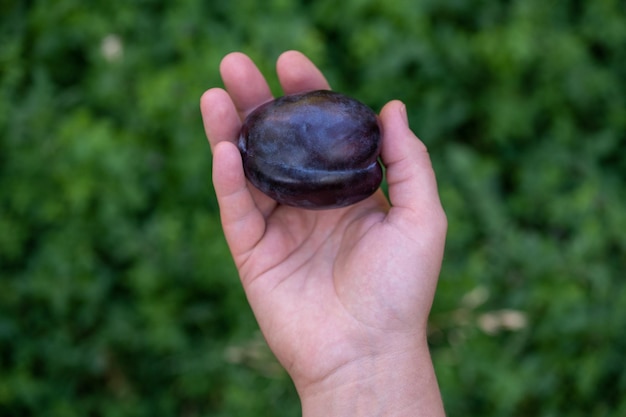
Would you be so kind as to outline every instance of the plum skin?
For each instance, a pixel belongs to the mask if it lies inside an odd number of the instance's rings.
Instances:
[[[308,209],[327,209],[343,207],[356,203],[372,195],[379,187],[382,181],[382,168],[378,160],[381,148],[381,131],[376,114],[366,105],[345,95],[328,90],[316,90],[308,92],[282,96],[260,106],[247,116],[241,128],[238,145],[242,158],[245,175],[254,186],[281,204]]]

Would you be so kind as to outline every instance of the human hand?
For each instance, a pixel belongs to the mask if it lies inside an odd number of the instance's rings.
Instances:
[[[380,188],[374,195],[352,206],[332,210],[312,211],[280,205],[253,187],[245,178],[240,154],[236,146],[242,119],[261,104],[273,98],[262,74],[248,57],[234,52],[223,59],[220,70],[226,89],[214,88],[202,94],[201,109],[205,128],[213,153],[213,179],[225,235],[249,302],[268,345],[291,376],[302,401],[303,416],[362,415],[444,415],[426,341],[427,322],[442,261],[447,223],[439,198],[434,174],[426,148],[409,129],[404,105],[398,101],[389,102],[381,111],[380,118],[383,134],[381,159],[386,168],[389,202]],[[277,62],[277,73],[285,94],[330,88],[322,73],[302,54],[291,50],[280,56]]]

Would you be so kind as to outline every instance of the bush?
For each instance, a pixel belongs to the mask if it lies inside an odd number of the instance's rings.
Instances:
[[[224,54],[239,49],[257,61],[277,95],[281,93],[272,69],[277,56],[286,49],[301,49],[321,67],[335,89],[359,98],[377,109],[394,97],[406,102],[413,128],[430,147],[450,225],[447,253],[431,320],[430,344],[449,415],[496,416],[617,416],[626,414],[626,377],[620,368],[626,345],[625,287],[621,275],[626,268],[626,159],[621,152],[626,144],[626,14],[618,0],[580,2],[419,0],[273,1],[91,2],[89,7],[76,0],[61,0],[52,5],[39,0],[0,6],[0,375],[0,411],[1,415],[126,416],[179,415],[298,415],[299,405],[295,391],[258,334],[222,236],[210,178],[211,158],[199,115],[198,98],[205,89],[221,84],[217,68]]]

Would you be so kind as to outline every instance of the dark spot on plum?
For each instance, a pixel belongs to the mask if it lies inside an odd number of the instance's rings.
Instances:
[[[365,199],[377,190],[382,180],[382,168],[378,161],[381,145],[381,135],[376,114],[363,103],[339,93],[326,90],[319,90],[310,92],[283,96],[258,107],[244,121],[238,143],[246,176],[254,186],[281,204],[310,209],[323,209],[343,207]]]

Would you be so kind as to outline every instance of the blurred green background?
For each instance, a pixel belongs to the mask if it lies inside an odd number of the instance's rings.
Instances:
[[[447,250],[431,320],[430,341],[444,400],[449,416],[626,416],[626,47],[626,4],[621,0],[568,1],[520,0],[349,0],[99,1],[0,1],[0,416],[293,416],[301,413],[293,387],[266,347],[245,300],[223,238],[210,178],[211,156],[201,125],[198,100],[204,90],[221,84],[217,67],[224,54],[237,50],[250,54],[267,76],[276,94],[281,94],[274,72],[274,61],[284,49],[301,49],[324,71],[334,89],[356,97],[378,111],[386,101],[398,98],[407,104],[412,127],[430,148],[450,226]]]

